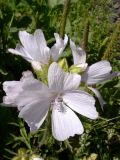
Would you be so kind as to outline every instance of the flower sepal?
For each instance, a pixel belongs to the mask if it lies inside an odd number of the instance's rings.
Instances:
[[[68,72],[69,69],[68,64],[66,58],[62,58],[64,59],[60,59],[58,62],[59,66],[66,72]]]
[[[28,159],[31,160],[43,160],[43,158],[40,158],[40,156],[36,154],[34,154]]]
[[[69,69],[70,72],[73,73],[81,74],[85,71],[84,67],[82,67],[79,65],[72,65]]]
[[[43,83],[48,84],[48,82],[47,78],[49,65],[45,65],[41,67],[41,70],[36,70],[34,69],[35,74],[37,75],[37,79],[41,80]]]
[[[13,160],[29,160],[29,155],[28,157],[27,150],[25,148],[22,148],[18,149],[18,154],[11,159]]]

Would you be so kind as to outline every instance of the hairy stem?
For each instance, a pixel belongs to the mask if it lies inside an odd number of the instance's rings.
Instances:
[[[112,53],[111,53],[114,48],[114,46],[116,42],[118,39],[120,32],[120,21],[118,21],[116,25],[116,29],[115,30],[111,36],[111,39],[109,44],[102,58],[102,60],[109,60],[109,58],[110,58]]]
[[[65,27],[66,25],[67,17],[70,4],[70,1],[72,0],[66,0],[64,6],[62,18],[60,28],[60,34],[63,39],[64,37]]]
[[[88,19],[87,22],[86,22],[84,31],[83,36],[83,48],[86,52],[87,54],[88,46],[88,40],[89,32],[89,28],[90,24]]]

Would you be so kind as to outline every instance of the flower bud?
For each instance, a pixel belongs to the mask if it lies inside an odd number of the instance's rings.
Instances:
[[[84,72],[86,69],[88,64],[86,63],[84,64],[76,65],[72,65],[69,70],[70,70],[71,73],[76,73],[80,74]]]
[[[44,159],[39,157],[39,155],[33,154],[30,158],[30,160],[44,160]]]
[[[66,72],[68,71],[68,64],[66,58],[62,58],[64,59],[60,59],[58,63],[61,68]]]

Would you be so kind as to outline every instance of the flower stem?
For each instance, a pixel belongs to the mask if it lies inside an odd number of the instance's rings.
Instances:
[[[88,42],[89,30],[90,24],[88,19],[86,22],[84,31],[83,36],[83,48],[86,52],[87,54],[88,48]]]
[[[40,148],[45,142],[47,138],[48,136],[49,138],[50,132],[51,127],[50,129],[51,121],[51,110],[49,109],[47,117],[45,123],[45,127],[44,134],[40,142],[39,143],[37,148]]]
[[[70,1],[72,0],[66,0],[64,6],[62,18],[60,28],[60,34],[63,39],[64,37],[65,27],[66,25],[67,17],[70,4]]]
[[[112,55],[112,50],[113,52],[114,46],[115,44],[118,39],[120,32],[120,21],[118,21],[116,25],[116,29],[115,30],[111,36],[111,39],[109,44],[102,58],[102,60],[109,60],[109,59]]]

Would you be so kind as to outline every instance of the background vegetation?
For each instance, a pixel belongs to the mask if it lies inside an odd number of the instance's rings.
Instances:
[[[107,103],[102,111],[97,100],[96,105],[100,115],[100,119],[93,121],[81,117],[85,130],[83,135],[72,138],[68,141],[60,143],[53,139],[52,134],[45,130],[45,126],[44,124],[37,133],[33,134],[29,133],[29,129],[25,123],[17,117],[18,113],[17,108],[0,107],[0,160],[14,159],[19,160],[23,158],[28,159],[27,155],[38,154],[46,160],[120,160],[120,101],[119,97],[120,93],[120,78],[114,78],[114,79],[103,84],[97,86],[101,93]],[[2,89],[2,83],[7,80],[19,80],[21,76],[22,71],[28,70],[32,70],[31,66],[23,58],[8,53],[8,48],[14,48],[19,40],[18,35],[18,31],[22,30],[26,30],[31,33],[35,31],[35,29],[40,28],[43,30],[49,46],[51,46],[54,42],[53,34],[56,32],[60,33],[62,14],[63,12],[64,0],[0,0],[0,80],[1,84],[0,89],[0,101],[2,104],[2,98],[5,94]],[[120,2],[116,0],[71,0],[69,11],[66,23],[65,32],[70,38],[85,49],[88,55],[88,59],[87,60],[89,64],[94,63],[102,59],[106,59],[110,61],[114,71],[118,71],[120,64],[120,20],[119,22],[120,14]],[[69,64],[71,64],[72,60],[71,52],[69,48],[66,48],[64,55],[69,59]]]

